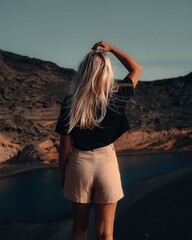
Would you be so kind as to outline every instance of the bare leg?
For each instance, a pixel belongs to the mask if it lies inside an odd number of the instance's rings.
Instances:
[[[95,204],[95,228],[96,236],[98,240],[113,240],[113,232],[115,215],[117,203],[113,203],[111,204]]]
[[[72,207],[73,225],[72,236],[71,240],[85,240],[87,239],[87,235],[89,222],[89,212],[90,204],[88,204],[78,203],[72,202]]]

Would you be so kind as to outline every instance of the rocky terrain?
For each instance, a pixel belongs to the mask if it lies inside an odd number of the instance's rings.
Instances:
[[[0,152],[0,167],[3,168],[7,165],[24,164],[30,164],[35,165],[38,163],[44,164],[57,163],[58,157],[58,153],[59,135],[54,132],[55,124],[57,120],[62,99],[67,95],[70,83],[74,76],[75,72],[73,69],[67,69],[59,67],[54,63],[37,59],[31,58],[0,50]],[[114,143],[117,151],[128,149],[133,152],[158,151],[192,151],[192,72],[190,74],[176,78],[170,79],[151,81],[139,81],[134,96],[127,105],[126,112],[128,118],[132,129],[124,134]]]

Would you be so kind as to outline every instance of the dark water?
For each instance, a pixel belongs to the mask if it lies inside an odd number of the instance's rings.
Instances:
[[[64,199],[62,191],[58,183],[57,174],[57,169],[42,169],[23,173],[10,177],[0,179],[0,219],[7,219],[40,222],[54,220],[63,217],[71,211],[70,204],[71,203]],[[183,152],[179,153],[167,153],[124,156],[118,156],[122,182],[124,188],[130,184],[143,179],[163,174],[175,170],[192,166],[192,153]]]

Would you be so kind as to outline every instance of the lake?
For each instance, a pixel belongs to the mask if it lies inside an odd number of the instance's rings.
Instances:
[[[9,220],[16,220],[36,222],[44,222],[54,220],[65,217],[66,215],[70,214],[71,210],[70,202],[64,199],[62,191],[58,183],[57,173],[57,169],[53,168],[48,169],[42,169],[34,170],[7,177],[0,179],[0,219]],[[124,189],[129,185],[141,180],[173,171],[175,170],[192,166],[192,153],[188,152],[179,152],[175,153],[158,153],[138,155],[121,155],[117,153],[123,187]]]

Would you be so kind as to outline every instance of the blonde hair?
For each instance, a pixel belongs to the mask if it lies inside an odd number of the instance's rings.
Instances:
[[[110,60],[106,53],[102,52],[95,51],[91,51],[86,55],[84,59],[79,66],[76,76],[72,82],[70,90],[71,99],[70,100],[69,122],[68,133],[77,125],[79,125],[80,129],[92,129],[95,127],[101,127],[100,124],[105,117],[110,98],[114,92],[118,90],[116,87],[111,61]]]

